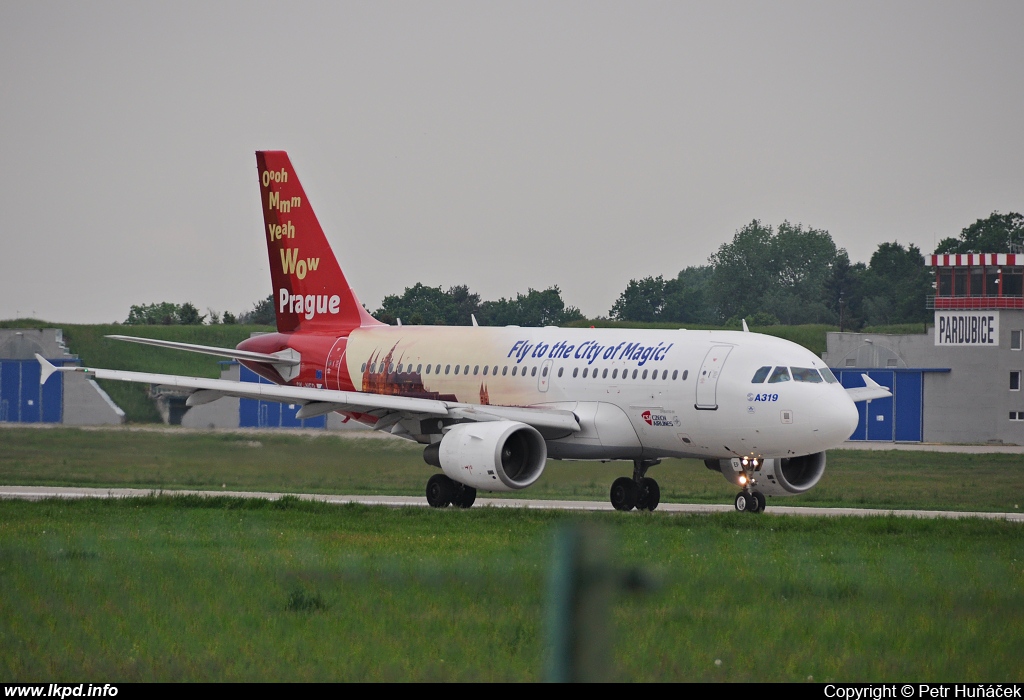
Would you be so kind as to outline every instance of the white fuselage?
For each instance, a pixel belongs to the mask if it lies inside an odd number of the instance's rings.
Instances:
[[[574,411],[583,430],[567,435],[547,435],[549,455],[556,458],[625,459],[669,457],[722,458],[735,457],[784,458],[821,452],[846,440],[857,426],[857,408],[841,385],[832,382],[824,362],[806,349],[789,341],[755,333],[720,331],[400,326],[358,329],[349,335],[344,361],[357,390],[444,399],[474,404],[551,407]],[[761,367],[824,370],[829,381],[797,381],[795,370],[786,381],[752,381]]]

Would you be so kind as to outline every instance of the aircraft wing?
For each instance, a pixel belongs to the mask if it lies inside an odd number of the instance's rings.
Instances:
[[[99,379],[161,385],[178,389],[189,395],[185,403],[190,406],[200,405],[226,396],[288,403],[303,404],[296,416],[301,419],[336,411],[371,413],[385,419],[377,423],[380,429],[393,426],[402,418],[411,417],[423,419],[433,417],[480,421],[513,420],[541,429],[576,432],[581,429],[578,419],[571,411],[534,407],[520,407],[486,406],[419,398],[247,382],[83,367],[56,367],[37,353],[36,358],[42,368],[40,380],[42,384],[55,372],[81,372]]]
[[[861,375],[865,383],[865,387],[846,388],[847,393],[854,402],[857,402],[891,397],[892,394],[890,390],[874,381],[866,374]]]

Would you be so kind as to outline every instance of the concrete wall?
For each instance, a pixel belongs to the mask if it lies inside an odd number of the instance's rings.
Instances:
[[[64,410],[62,424],[67,425],[101,425],[122,424],[125,419],[124,411],[116,405],[97,383],[82,373],[76,372],[63,373],[64,385]]]
[[[999,341],[997,347],[955,346],[936,346],[933,328],[928,334],[890,336],[875,334],[829,333],[824,358],[831,367],[845,369],[852,366],[865,368],[886,367],[894,360],[900,368],[949,368],[949,373],[924,373],[923,441],[927,442],[1024,444],[1024,420],[1010,420],[1010,412],[1024,412],[1024,391],[1010,389],[1011,371],[1024,371],[1024,351],[1010,349],[1010,332],[1024,330],[1024,311],[1000,310]]]

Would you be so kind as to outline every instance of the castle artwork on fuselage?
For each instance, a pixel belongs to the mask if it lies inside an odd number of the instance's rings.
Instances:
[[[404,356],[400,357],[396,368],[393,359],[393,354],[398,344],[397,342],[389,351],[383,359],[378,361],[379,353],[374,353],[367,361],[363,372],[361,392],[448,401],[459,401],[454,394],[442,394],[428,389],[424,386],[421,374],[412,370],[411,363],[406,372],[403,362]],[[486,388],[481,384],[481,400],[486,396]]]

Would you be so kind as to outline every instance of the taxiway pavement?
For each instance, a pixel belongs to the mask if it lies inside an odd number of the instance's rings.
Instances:
[[[34,500],[49,498],[126,498],[150,496],[155,494],[170,495],[226,496],[237,498],[260,498],[275,500],[288,495],[304,500],[338,504],[354,503],[395,507],[427,507],[426,497],[398,496],[342,495],[237,491],[179,490],[161,490],[130,488],[99,488],[32,486],[0,486],[0,498]],[[978,518],[1024,522],[1024,512],[970,512],[927,510],[896,510],[861,508],[834,508],[775,505],[768,504],[765,515],[786,515],[824,517],[853,516],[893,516],[919,518]],[[576,511],[611,511],[613,506],[609,502],[499,498],[478,498],[474,507],[519,508]],[[720,513],[734,510],[732,504],[694,504],[660,503],[657,513]]]

